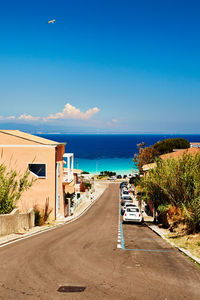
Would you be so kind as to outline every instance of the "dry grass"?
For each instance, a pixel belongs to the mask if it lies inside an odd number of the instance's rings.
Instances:
[[[169,209],[167,213],[168,215],[169,223],[181,223],[179,222],[184,221],[184,214],[182,210],[181,209],[174,206],[170,205]]]
[[[179,225],[176,229],[176,232],[169,233],[165,236],[177,246],[181,248],[183,248],[189,251],[194,255],[199,258],[200,258],[200,233],[192,234],[188,235],[186,230],[186,226],[182,224],[183,225]]]

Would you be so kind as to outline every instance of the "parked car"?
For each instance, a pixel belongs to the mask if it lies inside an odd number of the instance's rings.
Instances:
[[[112,176],[107,179],[109,180],[116,180],[116,176]]]
[[[121,198],[124,196],[130,196],[129,191],[125,189],[124,188],[121,192]]]
[[[122,202],[121,205],[121,214],[123,215],[127,207],[137,207],[137,205],[133,203],[128,203],[130,202],[126,203],[128,202]]]
[[[127,182],[122,182],[120,185],[120,189],[127,186]]]
[[[142,214],[139,208],[137,207],[127,207],[125,211],[124,210],[123,219],[123,223],[128,222],[135,222],[142,223],[143,219],[143,218]]]
[[[122,186],[120,189],[121,194],[123,192],[121,191],[128,190],[127,185],[124,185],[126,186]]]
[[[133,200],[130,195],[123,195],[125,196],[121,197],[121,203],[131,203]]]

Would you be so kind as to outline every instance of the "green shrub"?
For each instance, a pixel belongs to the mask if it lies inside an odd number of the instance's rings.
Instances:
[[[45,206],[44,209],[39,209],[39,208],[36,204],[34,208],[35,216],[35,226],[40,226],[45,224],[48,219],[51,212],[52,212],[52,208],[49,208],[49,198],[46,198]]]
[[[99,176],[109,176],[109,177],[117,175],[116,174],[116,172],[108,171],[101,171]]]
[[[90,173],[86,171],[82,171],[81,174],[90,174]]]
[[[35,180],[29,180],[28,177],[30,173],[28,169],[23,173],[22,174],[13,169],[8,170],[5,164],[0,164],[0,214],[6,214],[11,212],[16,206],[17,202],[20,198],[24,191],[28,190],[32,185]]]
[[[163,154],[173,152],[173,149],[183,149],[190,148],[190,142],[187,140],[183,138],[170,138],[172,139],[167,139],[160,141],[153,145],[153,148],[157,150],[160,153],[158,154]]]
[[[152,201],[156,210],[161,209],[170,205],[181,210],[182,214],[190,232],[200,231],[200,159],[200,153],[195,155],[185,154],[181,157],[177,159],[157,160],[157,167],[150,170],[148,175],[140,178],[140,185],[145,193],[143,199],[147,201]]]

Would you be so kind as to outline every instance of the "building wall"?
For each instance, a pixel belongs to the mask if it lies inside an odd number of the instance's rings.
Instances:
[[[56,156],[55,153],[55,147],[45,147],[41,146],[37,147],[0,147],[0,151],[1,155],[0,162],[4,162],[8,168],[12,168],[23,173],[27,168],[29,163],[38,163],[46,164],[46,178],[37,178],[37,176],[32,173],[30,174],[29,178],[37,179],[29,190],[25,191],[20,199],[17,204],[21,212],[25,212],[36,205],[37,205],[39,209],[44,209],[46,201],[49,200],[49,208],[52,209],[51,218],[54,219],[55,217],[55,163]]]
[[[49,204],[49,209],[52,210],[50,218],[54,219],[56,215],[56,203],[57,205],[57,212],[62,218],[64,215],[64,195],[63,172],[63,156],[65,152],[65,144],[51,146],[39,144],[37,141],[33,141],[15,136],[7,133],[0,132],[0,163],[4,161],[8,168],[16,169],[17,171],[24,172],[30,163],[46,164],[46,178],[39,178],[31,172],[30,179],[33,178],[36,180],[31,188],[23,194],[17,205],[22,213],[37,205],[38,209],[43,210],[45,209],[45,205],[48,200]],[[9,147],[2,147],[1,145],[9,145]],[[74,187],[70,187],[70,191],[72,191]],[[58,164],[59,171],[57,168]]]

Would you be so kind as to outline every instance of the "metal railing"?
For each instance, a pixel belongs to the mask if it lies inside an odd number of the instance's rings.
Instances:
[[[65,182],[69,183],[73,181],[74,179],[73,171],[71,169],[69,172],[65,170],[64,169],[63,176],[63,182]]]

